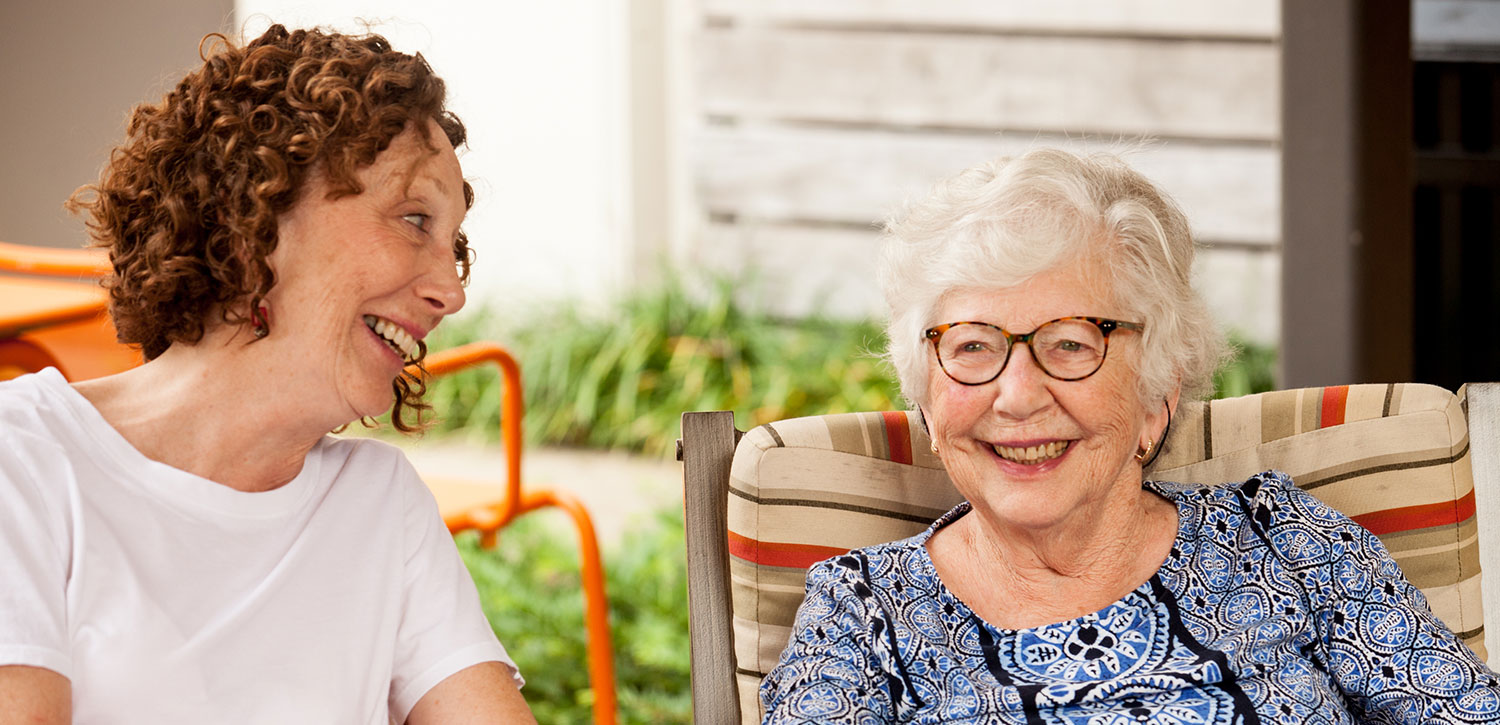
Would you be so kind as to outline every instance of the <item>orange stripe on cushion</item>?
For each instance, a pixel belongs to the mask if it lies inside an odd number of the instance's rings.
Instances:
[[[1339,425],[1344,422],[1346,406],[1349,390],[1349,386],[1331,386],[1324,388],[1322,398],[1321,418],[1319,428],[1326,428]]]
[[[1471,491],[1459,500],[1381,510],[1355,516],[1351,518],[1377,536],[1395,532],[1455,524],[1473,517],[1476,512],[1474,493]]]
[[[730,531],[728,537],[729,555],[759,565],[807,568],[816,563],[835,555],[846,553],[848,549],[844,548],[799,544],[757,541]]]
[[[902,464],[911,464],[913,460],[910,437],[910,433],[905,413],[898,411],[887,411],[881,413],[886,431],[889,450],[890,460]]]

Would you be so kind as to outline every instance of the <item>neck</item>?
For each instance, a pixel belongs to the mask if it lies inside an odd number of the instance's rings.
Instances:
[[[151,362],[117,375],[78,383],[72,386],[95,406],[108,423],[145,456],[240,491],[266,491],[287,484],[300,472],[307,453],[330,430],[349,421],[353,414],[315,416],[308,413],[329,407],[317,406],[316,396],[293,377],[282,375],[267,344],[244,345],[249,336],[221,326],[195,345],[175,344]]]
[[[943,583],[988,622],[1007,628],[1024,628],[1066,620],[1101,609],[1142,584],[1162,565],[1177,531],[1176,505],[1140,487],[1123,488],[1115,501],[1102,502],[1044,530],[1022,530],[988,518],[976,509],[931,539],[928,547]]]
[[[982,515],[966,516],[964,520],[971,520],[966,531],[976,552],[998,562],[1021,580],[1045,580],[1059,577],[1087,581],[1105,577],[1143,556],[1143,546],[1160,539],[1170,514],[1171,532],[1176,533],[1175,506],[1134,483],[1132,485],[1116,484],[1113,498],[1077,510],[1065,520],[1041,529],[1018,528]]]

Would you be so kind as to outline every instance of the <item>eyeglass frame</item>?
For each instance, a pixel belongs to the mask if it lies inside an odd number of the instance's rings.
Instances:
[[[1042,323],[1030,332],[1023,334],[1014,334],[997,325],[979,321],[959,321],[937,325],[924,331],[924,336],[931,344],[940,367],[948,378],[959,384],[967,386],[976,386],[988,384],[998,378],[1008,366],[1009,360],[1018,344],[1025,343],[1032,348],[1031,341],[1035,334],[1043,328],[1054,323],[1072,320],[1081,320],[1094,324],[1099,330],[1104,339],[1104,347],[1097,366],[1087,374],[1070,378],[1058,376],[1049,371],[1032,349],[1032,358],[1038,369],[1048,376],[1059,381],[1070,382],[1086,379],[1101,369],[1107,356],[1111,334],[1119,328],[1144,333],[1145,324],[1092,316],[1066,316]],[[980,325],[997,330],[1005,337],[1007,345],[1006,356],[994,376],[979,382],[965,382],[956,378],[946,369],[939,347],[941,336],[952,328],[963,325]]]

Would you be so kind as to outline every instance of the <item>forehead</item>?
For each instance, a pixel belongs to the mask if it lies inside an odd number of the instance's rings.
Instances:
[[[374,186],[389,191],[408,191],[416,193],[429,193],[456,199],[461,209],[463,204],[463,181],[462,170],[453,147],[436,121],[429,120],[425,140],[415,125],[410,125],[393,139],[388,148],[379,154],[371,165],[359,171],[358,175],[368,191]]]
[[[1088,262],[1068,262],[1040,272],[1019,285],[988,289],[962,288],[945,294],[938,306],[935,323],[962,321],[978,321],[998,325],[1014,333],[1025,333],[1050,320],[1071,316],[1095,316],[1119,318],[1125,311],[1115,302],[1108,270],[1098,269],[1096,264]]]

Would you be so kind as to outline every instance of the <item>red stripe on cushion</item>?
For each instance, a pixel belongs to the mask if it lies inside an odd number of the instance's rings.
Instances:
[[[824,559],[848,552],[847,548],[773,542],[762,542],[728,531],[728,543],[730,555],[757,565],[806,568]]]
[[[903,464],[911,464],[913,459],[909,429],[905,413],[897,411],[887,411],[881,413],[885,426],[889,450],[890,460]]]
[[[1342,424],[1345,419],[1345,412],[1348,395],[1349,386],[1331,386],[1323,389],[1320,428],[1325,428]]]
[[[1355,521],[1377,536],[1392,533],[1455,524],[1473,517],[1476,512],[1474,493],[1471,491],[1459,500],[1376,511],[1351,517]]]

